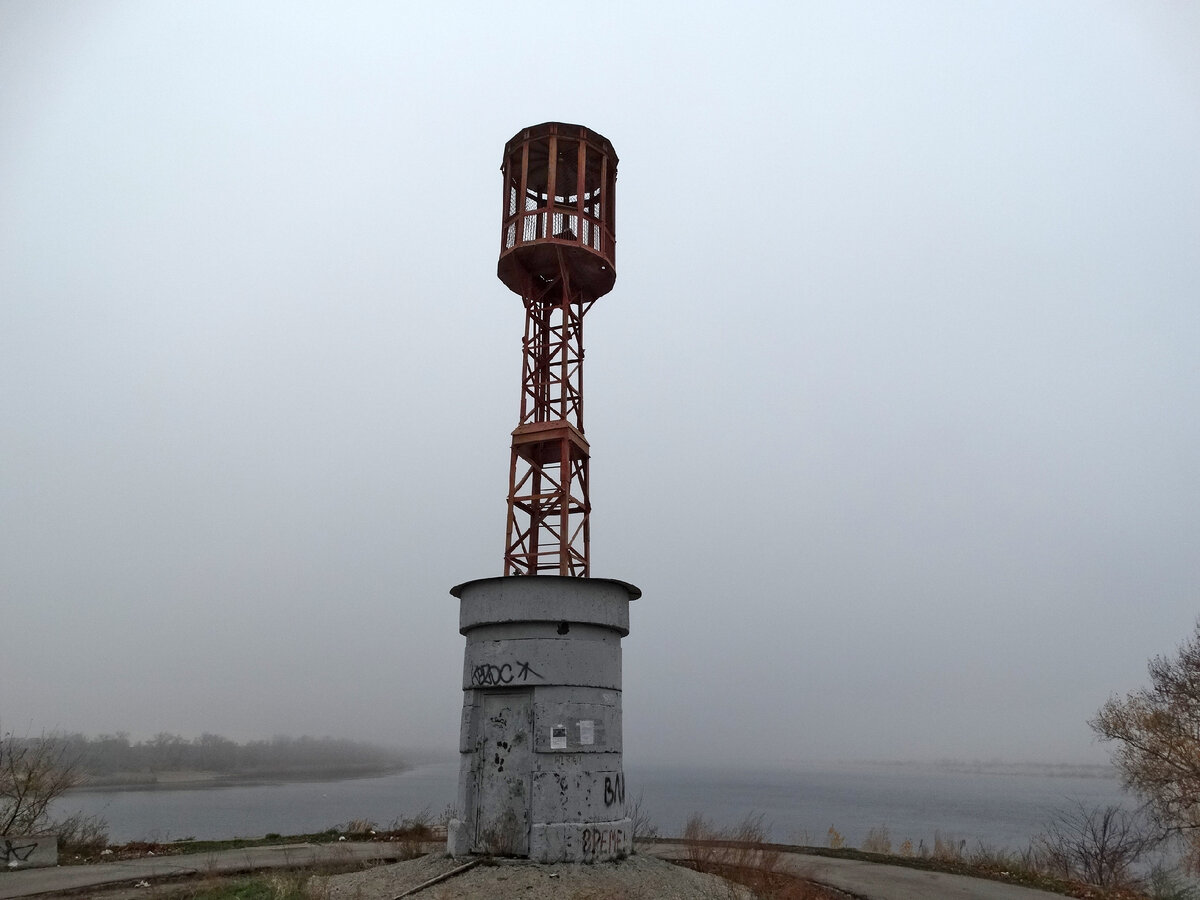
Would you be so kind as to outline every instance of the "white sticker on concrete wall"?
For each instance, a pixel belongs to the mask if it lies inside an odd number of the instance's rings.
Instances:
[[[579,736],[579,743],[582,745],[594,745],[595,727],[594,720],[578,720]]]
[[[566,749],[567,745],[567,729],[565,725],[561,724],[556,724],[551,727],[550,749]]]

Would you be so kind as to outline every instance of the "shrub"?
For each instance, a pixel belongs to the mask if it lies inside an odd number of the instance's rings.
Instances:
[[[81,781],[74,758],[69,755],[66,740],[60,735],[44,734],[34,739],[19,739],[10,732],[0,736],[0,834],[30,834],[51,832],[58,834],[65,850],[74,855],[98,853],[107,843],[107,824],[99,817],[84,817],[78,813],[58,822],[52,822],[48,811],[52,803]]]
[[[699,814],[693,814],[686,823],[684,837],[689,860],[696,869],[733,878],[750,888],[757,895],[766,895],[776,881],[781,852],[767,845],[767,836],[763,814],[748,814],[735,828],[717,830]]]
[[[108,846],[108,823],[98,816],[86,816],[78,812],[60,821],[54,829],[58,836],[60,852],[73,856],[93,857],[98,855]]]
[[[887,854],[891,854],[891,843],[889,831],[887,827],[882,825],[877,828],[871,828],[868,833],[861,847],[863,851],[872,853]]]
[[[1156,868],[1151,874],[1149,881],[1149,895],[1152,900],[1198,900],[1200,896],[1200,888],[1190,884],[1176,873]]]
[[[749,888],[755,897],[767,900],[832,900],[836,896],[842,896],[804,879],[804,875],[786,871],[781,865],[782,853],[768,842],[762,814],[749,814],[733,829],[715,829],[710,822],[698,814],[693,814],[686,823],[684,840],[690,867],[700,871],[716,874]]]
[[[954,862],[961,861],[966,845],[966,840],[956,840],[949,836],[945,837],[935,830],[932,855],[934,859],[946,862]]]
[[[658,837],[658,828],[648,817],[645,810],[643,793],[639,792],[638,796],[626,802],[624,813],[631,821],[632,842],[634,846],[645,841],[651,841]]]
[[[714,857],[714,849],[707,843],[714,839],[715,833],[712,824],[699,813],[692,813],[685,824],[683,837],[688,859],[694,867],[699,869],[710,864]]]
[[[1073,808],[1056,814],[1038,841],[1050,869],[1064,878],[1077,878],[1101,887],[1125,886],[1134,882],[1131,873],[1137,860],[1161,841],[1161,835],[1155,831],[1143,810],[1133,811],[1116,806],[1088,808],[1079,803]]]
[[[52,734],[33,739],[20,739],[9,733],[0,737],[0,834],[31,834],[45,831],[48,821],[50,803],[81,781],[75,766],[67,757],[65,748]]]
[[[365,819],[354,819],[347,822],[341,831],[348,835],[361,836],[372,834],[376,831],[376,825],[373,821]]]

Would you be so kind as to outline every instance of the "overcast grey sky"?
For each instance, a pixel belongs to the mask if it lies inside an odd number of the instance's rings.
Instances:
[[[619,153],[617,285],[587,316],[587,432],[592,445],[592,572],[641,586],[625,648],[626,759],[783,763],[791,760],[940,758],[1103,761],[1085,722],[1107,696],[1144,684],[1146,660],[1187,636],[1200,609],[1200,12],[1193,2],[569,4],[5,2],[0,7],[0,715],[5,729],[220,733],[239,739],[306,732],[453,748],[459,723],[462,650],[452,584],[501,573],[509,433],[518,419],[522,306],[496,278],[502,145],[520,128],[551,119],[582,123],[609,137]]]

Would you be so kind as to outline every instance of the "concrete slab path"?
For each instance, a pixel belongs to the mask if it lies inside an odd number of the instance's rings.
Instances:
[[[341,842],[326,844],[293,844],[257,847],[198,854],[152,857],[87,865],[32,869],[0,873],[0,900],[41,895],[50,895],[87,888],[132,886],[140,881],[156,878],[228,873],[297,866],[359,862],[394,861],[400,858],[401,848],[393,843]]]
[[[158,878],[241,872],[274,868],[358,862],[390,862],[399,859],[403,849],[395,844],[352,842],[329,844],[293,844],[248,848],[203,854],[153,857],[92,865],[66,866],[0,873],[0,900],[75,892],[90,888],[133,887],[139,881]],[[789,853],[783,855],[782,866],[806,878],[846,892],[865,900],[1062,900],[1062,895],[1000,882],[871,862]],[[668,859],[685,857],[686,851],[678,845],[654,844],[638,848],[639,852]]]
[[[1005,900],[1062,900],[1063,895],[1032,888],[990,880],[884,864],[788,853],[785,863],[787,869],[813,881],[848,892],[868,900]]]
[[[1032,888],[990,880],[879,863],[785,852],[781,858],[781,867],[804,878],[851,894],[864,900],[1055,900],[1062,900],[1063,895]],[[686,858],[686,851],[678,845],[652,844],[639,850],[667,859]]]

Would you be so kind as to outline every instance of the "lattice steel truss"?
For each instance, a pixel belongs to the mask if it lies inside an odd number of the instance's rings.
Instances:
[[[534,574],[544,571],[583,577],[589,576],[590,504],[588,497],[589,446],[583,434],[583,317],[593,302],[572,288],[569,270],[563,264],[557,277],[534,276],[525,298],[526,319],[524,339],[521,420],[512,437],[505,562],[505,575]]]
[[[512,434],[504,571],[506,575],[535,575],[541,572],[589,577],[590,511],[588,484],[590,451],[583,425],[583,318],[598,297],[610,290],[614,281],[613,201],[617,159],[609,141],[581,126],[549,122],[523,131],[506,144],[503,170],[505,189],[499,277],[522,296],[525,312],[520,423]]]

